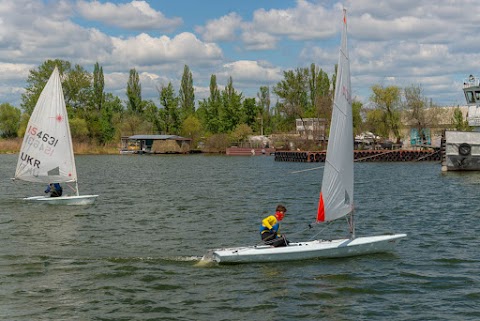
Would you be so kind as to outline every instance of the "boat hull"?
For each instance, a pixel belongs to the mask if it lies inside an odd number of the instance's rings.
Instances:
[[[445,154],[442,163],[442,171],[480,171],[480,132],[445,131]]]
[[[74,195],[72,196],[51,197],[45,196],[37,196],[24,198],[25,201],[41,203],[53,205],[89,205],[94,203],[98,195]]]
[[[294,261],[300,260],[330,258],[337,258],[385,252],[392,250],[396,243],[402,238],[408,236],[405,234],[396,234],[392,235],[387,235],[367,237],[361,237],[353,239],[323,240],[318,240],[306,242],[294,242],[285,247],[274,247],[265,245],[245,247],[229,248],[211,250],[204,256],[203,260],[211,260],[222,264],[235,263]]]

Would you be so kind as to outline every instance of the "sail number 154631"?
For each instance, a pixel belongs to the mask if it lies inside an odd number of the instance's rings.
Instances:
[[[36,136],[41,140],[44,142],[48,143],[50,145],[55,147],[57,145],[58,141],[59,140],[52,136],[51,137],[48,133],[41,131],[37,131],[39,130],[35,127],[31,126],[30,125],[27,131],[30,135],[35,136]]]

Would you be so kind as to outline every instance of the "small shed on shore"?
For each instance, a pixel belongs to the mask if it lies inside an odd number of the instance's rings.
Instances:
[[[121,147],[120,154],[141,154],[145,153],[150,154],[185,153],[190,153],[190,147],[191,139],[175,135],[134,135],[132,136],[125,136],[121,138]]]

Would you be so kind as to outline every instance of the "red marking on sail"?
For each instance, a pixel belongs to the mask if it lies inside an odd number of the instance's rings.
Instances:
[[[59,114],[56,116],[56,120],[59,122],[60,122],[64,119],[63,118],[61,114]]]
[[[344,24],[347,24],[346,17],[346,16],[345,14],[343,20]]]
[[[320,194],[318,207],[317,214],[317,222],[324,222],[325,220],[325,213],[323,197],[322,191]]]

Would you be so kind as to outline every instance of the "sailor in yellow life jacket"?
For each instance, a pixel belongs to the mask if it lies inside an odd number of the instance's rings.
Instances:
[[[284,205],[278,205],[276,209],[275,215],[271,215],[263,219],[260,228],[261,239],[265,244],[270,245],[277,247],[287,246],[289,242],[287,241],[285,237],[279,234],[279,225],[280,227],[279,221],[283,220],[285,214],[287,210]]]

